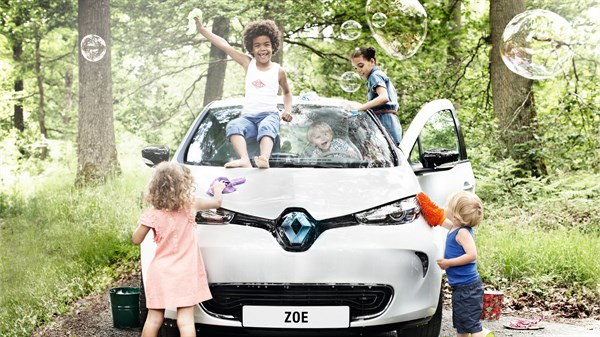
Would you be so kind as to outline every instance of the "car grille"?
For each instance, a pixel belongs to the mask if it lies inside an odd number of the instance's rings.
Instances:
[[[272,306],[348,306],[350,310],[350,317],[351,321],[363,320],[375,317],[381,314],[388,306],[393,294],[392,286],[382,285],[332,285],[326,284],[310,285],[304,284],[300,285],[278,284],[211,284],[210,288],[213,299],[200,304],[208,314],[218,318],[242,321],[242,309],[243,305]]]

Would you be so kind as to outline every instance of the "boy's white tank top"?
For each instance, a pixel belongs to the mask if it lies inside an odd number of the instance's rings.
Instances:
[[[272,62],[271,68],[266,71],[260,71],[256,66],[256,61],[253,57],[248,67],[245,80],[245,102],[242,114],[252,115],[264,112],[279,112],[277,105],[277,96],[279,89],[279,64]]]

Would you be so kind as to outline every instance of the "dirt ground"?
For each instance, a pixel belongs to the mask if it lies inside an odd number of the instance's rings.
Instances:
[[[30,337],[135,337],[140,336],[140,328],[113,328],[112,311],[109,301],[109,290],[114,287],[129,286],[139,286],[139,270],[124,272],[103,293],[90,295],[75,302],[67,314],[55,317],[53,321],[36,329]],[[575,319],[555,318],[551,313],[525,309],[521,311],[503,311],[498,321],[483,321],[484,327],[494,332],[496,337],[600,337],[600,319]],[[540,316],[544,314],[544,319],[540,325],[544,329],[536,330],[510,330],[503,326],[518,318],[527,319],[532,319]],[[450,310],[444,309],[441,337],[455,336],[455,331],[452,327],[451,319],[452,315]],[[377,335],[377,337],[394,337],[395,333]]]

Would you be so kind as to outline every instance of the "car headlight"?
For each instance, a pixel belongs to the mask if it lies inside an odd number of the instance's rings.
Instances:
[[[421,210],[416,197],[411,197],[371,209],[363,212],[357,213],[354,215],[356,220],[360,223],[364,224],[379,225],[398,225],[410,223],[419,217]]]
[[[215,210],[205,210],[197,212],[195,218],[196,223],[201,225],[222,224],[226,224],[230,222],[233,218],[235,214],[229,211],[221,209]]]

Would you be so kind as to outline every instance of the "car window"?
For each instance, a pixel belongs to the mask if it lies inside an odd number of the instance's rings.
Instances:
[[[424,126],[410,153],[409,160],[410,164],[421,164],[426,167],[432,167],[439,166],[439,162],[453,162],[458,160],[459,150],[459,144],[458,135],[451,110],[443,110],[431,116]]]
[[[395,165],[395,158],[390,144],[371,114],[363,112],[353,115],[338,107],[314,104],[301,104],[293,106],[293,119],[291,123],[281,121],[280,133],[275,141],[270,161],[270,167],[362,168],[367,167],[389,167]],[[221,166],[237,157],[226,136],[226,126],[228,122],[240,116],[242,106],[232,106],[211,109],[204,113],[198,127],[193,134],[185,155],[185,163],[194,165]],[[248,141],[247,147],[251,158],[259,153],[259,147],[257,141]]]

